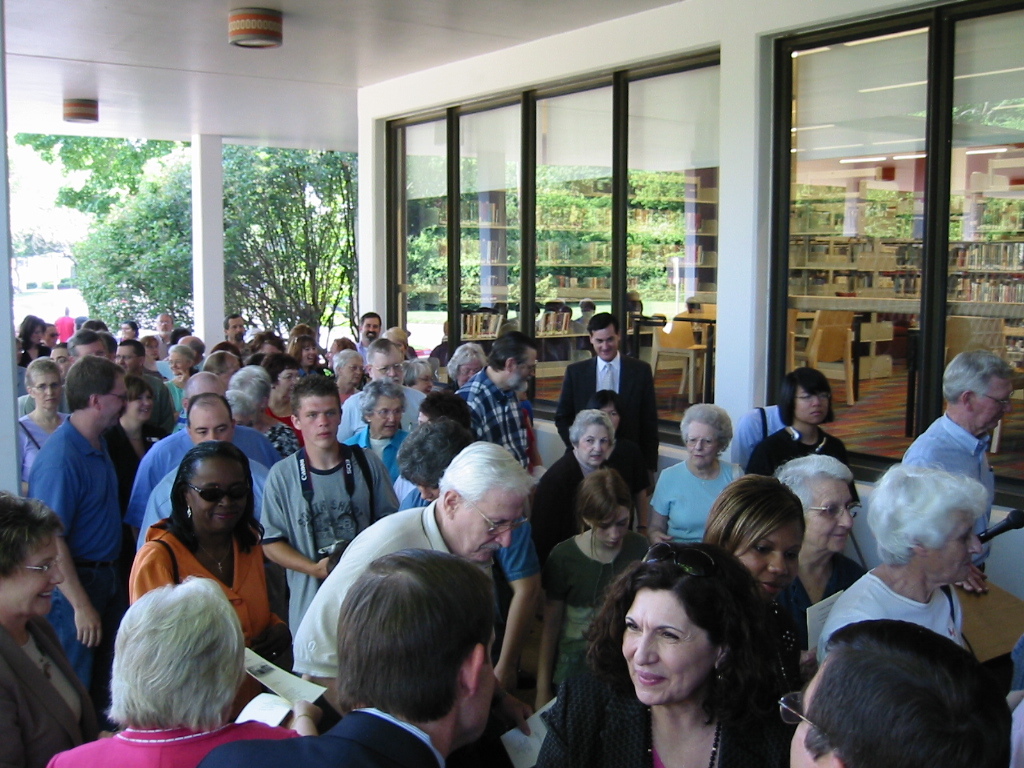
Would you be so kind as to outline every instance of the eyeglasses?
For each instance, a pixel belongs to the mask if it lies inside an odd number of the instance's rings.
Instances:
[[[813,510],[821,512],[825,516],[831,518],[838,518],[844,511],[849,514],[851,518],[855,518],[863,506],[856,502],[851,502],[845,505],[833,504],[826,506],[811,506],[806,509]]]
[[[463,500],[467,503],[484,519],[488,526],[487,531],[488,535],[495,536],[516,529],[527,522],[527,517],[522,517],[515,520],[497,523],[493,521],[484,514],[475,503],[463,496]]]
[[[61,389],[63,383],[57,382],[58,383],[53,383],[33,385],[28,388],[43,392],[55,392]]]
[[[806,723],[812,728],[824,736],[827,736],[824,731],[807,718],[804,712],[804,693],[801,691],[795,691],[782,696],[779,700],[780,716],[783,722],[790,725],[798,725],[802,722]]]
[[[126,393],[117,393],[109,392],[111,393],[105,393],[104,397],[105,396],[109,396],[117,398],[123,403],[128,403],[128,398]]]
[[[698,577],[704,577],[713,576],[717,571],[717,565],[711,555],[700,549],[686,545],[675,544],[668,542],[659,542],[650,548],[643,559],[644,563],[656,563],[667,562],[675,564],[688,575]]]
[[[688,438],[685,442],[686,446],[701,447],[710,446],[717,443],[716,438]]]
[[[385,419],[393,417],[396,418],[400,418],[403,413],[403,409],[379,409],[372,412],[372,413],[380,417]]]
[[[384,366],[373,366],[374,370],[384,374],[393,374],[403,372],[403,364],[402,362]]]
[[[22,565],[24,569],[41,573],[47,573],[52,569],[59,566],[61,562],[59,558],[55,559],[39,565]]]
[[[243,484],[238,484],[226,489],[217,487],[203,488],[187,483],[188,487],[195,491],[202,500],[212,503],[218,503],[226,496],[233,500],[241,500],[248,496],[250,492],[250,486]]]
[[[984,392],[984,397],[988,398],[996,402],[1004,409],[1008,409],[1011,405],[1011,399],[1009,398],[1002,399],[996,398]]]

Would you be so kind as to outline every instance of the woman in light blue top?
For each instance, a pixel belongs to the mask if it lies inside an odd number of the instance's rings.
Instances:
[[[688,453],[686,461],[664,470],[659,477],[651,503],[651,514],[648,526],[648,535],[652,544],[663,541],[698,542],[703,538],[705,523],[712,504],[724,488],[743,473],[738,466],[720,460],[720,456],[727,448],[732,438],[732,424],[724,408],[709,404],[698,404],[690,407],[686,412],[680,426],[682,438]]]

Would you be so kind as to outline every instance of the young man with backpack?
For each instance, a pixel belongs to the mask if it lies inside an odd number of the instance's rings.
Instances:
[[[387,470],[378,456],[357,446],[342,445],[336,437],[341,416],[340,399],[334,381],[321,376],[311,375],[302,378],[292,393],[292,421],[304,438],[304,448],[278,463],[268,475],[264,493],[262,521],[264,528],[263,548],[268,559],[286,568],[290,592],[289,607],[289,625],[295,631],[322,581],[327,577],[330,557],[354,539],[357,534],[378,520],[395,512],[399,507]]]

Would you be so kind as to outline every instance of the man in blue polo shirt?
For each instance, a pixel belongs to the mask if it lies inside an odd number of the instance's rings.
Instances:
[[[117,422],[125,406],[126,394],[123,369],[105,358],[86,356],[76,362],[68,372],[65,387],[72,414],[44,444],[33,465],[29,480],[29,494],[54,510],[64,525],[63,535],[57,540],[64,581],[54,593],[49,619],[77,675],[89,690],[98,712],[106,712],[114,636],[128,602],[119,577],[117,562],[122,540],[117,476],[101,434]]]
[[[141,461],[137,472],[124,521],[134,529],[138,529],[142,526],[149,498],[154,489],[172,469],[176,469],[184,456],[196,442],[186,429],[159,441],[148,451]],[[236,425],[230,440],[237,447],[252,461],[258,462],[268,468],[280,460],[281,456],[266,437],[253,428]],[[226,391],[224,383],[212,373],[202,371],[192,376],[186,384],[183,406],[187,413],[190,398],[209,392],[223,397]],[[201,436],[199,441],[206,439],[222,439],[215,436]]]

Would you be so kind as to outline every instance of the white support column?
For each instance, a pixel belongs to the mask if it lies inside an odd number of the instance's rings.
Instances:
[[[20,494],[20,464],[13,449],[17,444],[17,387],[13,313],[10,308],[7,313],[0,313],[0,359],[8,361],[8,366],[0,366],[0,370],[6,367],[7,373],[0,376],[0,424],[0,440],[9,447],[8,460],[0,463],[0,489]],[[7,115],[4,19],[4,9],[0,5],[0,139],[3,143],[0,155],[0,307],[13,307],[9,195],[9,174],[7,150]]]
[[[224,253],[222,140],[220,136],[206,135],[193,135],[192,140],[192,193],[194,332],[210,347],[224,339],[223,320],[225,316],[224,283]]]

